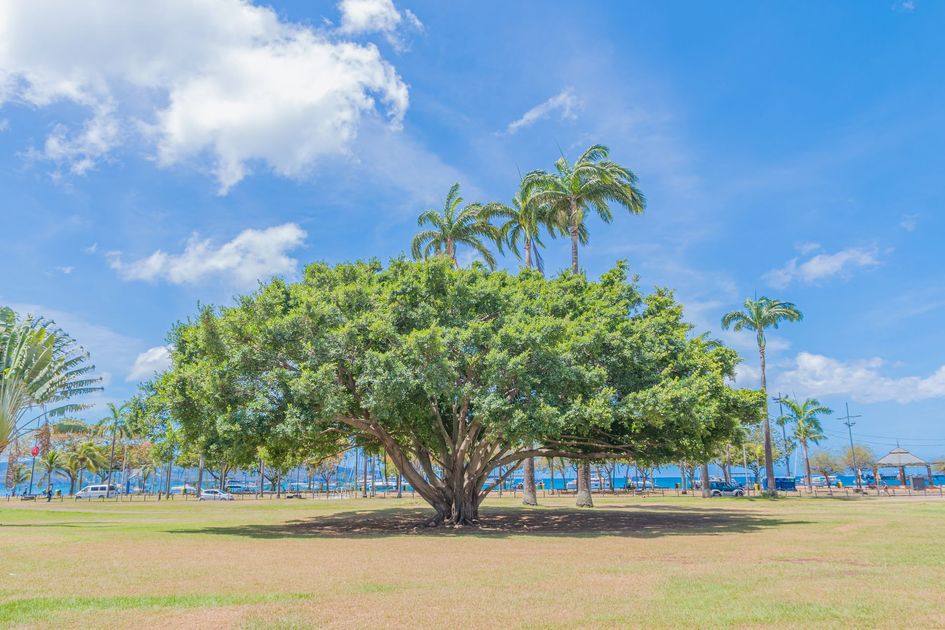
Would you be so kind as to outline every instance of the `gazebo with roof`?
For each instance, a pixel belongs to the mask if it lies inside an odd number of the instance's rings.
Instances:
[[[878,484],[879,480],[878,469],[883,468],[898,468],[900,481],[903,486],[908,486],[905,471],[905,467],[926,467],[929,484],[934,486],[931,464],[919,458],[907,450],[897,446],[886,455],[875,462],[874,467],[874,476]]]

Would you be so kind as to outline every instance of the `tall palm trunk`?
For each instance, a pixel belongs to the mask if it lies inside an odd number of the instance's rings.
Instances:
[[[593,503],[591,491],[591,486],[590,463],[586,461],[580,461],[577,467],[577,482],[576,507],[593,507]]]
[[[524,460],[523,469],[523,504],[528,505],[537,505],[537,497],[535,483],[535,467],[534,458],[530,457]]]
[[[808,448],[806,439],[802,439],[801,442],[804,457],[806,476],[807,487],[812,487],[812,477],[808,454]]]
[[[576,274],[579,273],[578,252],[578,226],[572,224],[570,227],[571,247],[572,269],[572,273]]]
[[[776,494],[775,480],[770,422],[767,406],[766,371],[766,362],[765,345],[763,337],[759,336],[759,346],[761,377],[761,391],[764,400],[763,404],[764,418],[764,441],[765,467],[767,482],[767,494],[772,495]]]
[[[117,419],[113,429],[109,459],[109,466],[107,478],[106,497],[110,497],[114,460],[114,456],[117,433]]]
[[[80,490],[83,486],[83,483],[84,469],[80,467],[78,475],[78,486]]]
[[[524,243],[525,255],[524,263],[527,269],[532,269],[531,252],[531,238],[526,236]]]
[[[126,440],[123,447],[122,464],[122,478],[123,492],[127,493],[130,487],[128,483],[127,476],[127,455],[128,445]]]

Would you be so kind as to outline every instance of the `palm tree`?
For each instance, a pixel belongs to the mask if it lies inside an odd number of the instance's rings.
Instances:
[[[51,450],[40,458],[40,464],[45,473],[46,486],[51,485],[54,473],[60,470],[63,464],[62,455],[59,451]]]
[[[781,321],[799,321],[804,317],[793,303],[765,297],[755,299],[745,299],[744,310],[725,313],[721,322],[724,329],[732,327],[735,331],[748,330],[755,331],[760,356],[761,382],[762,399],[764,400],[764,441],[766,474],[769,494],[775,494],[774,460],[772,454],[770,420],[767,409],[766,362],[766,346],[765,329],[772,328],[777,329]]]
[[[808,486],[812,486],[811,466],[808,454],[808,443],[818,443],[826,437],[818,416],[831,414],[832,410],[822,404],[816,399],[808,398],[802,404],[786,398],[782,401],[789,411],[782,417],[794,423],[795,427],[794,432],[795,437],[801,445],[805,463],[806,481]]]
[[[495,258],[483,240],[497,242],[500,236],[497,228],[488,222],[488,213],[482,204],[474,203],[462,206],[464,200],[459,194],[459,184],[455,183],[450,189],[441,212],[431,209],[424,212],[418,217],[418,225],[423,226],[429,224],[432,228],[424,230],[415,235],[412,244],[412,253],[415,259],[424,259],[432,255],[446,255],[457,265],[457,246],[461,244],[471,247],[481,255],[490,268],[495,268]]]
[[[10,475],[10,476],[14,494],[19,486],[25,483],[29,477],[28,469],[25,464],[16,463]]]
[[[637,176],[629,169],[609,160],[609,149],[601,145],[592,145],[571,165],[563,155],[555,163],[555,174],[537,170],[526,175],[524,184],[530,187],[534,186],[534,202],[547,207],[559,230],[570,235],[571,245],[572,273],[579,273],[578,244],[587,244],[588,234],[585,222],[588,210],[594,210],[604,222],[609,223],[613,218],[609,205],[615,203],[624,207],[632,214],[640,214],[644,211],[646,203],[644,195],[637,187]]]
[[[109,416],[102,420],[100,424],[104,427],[110,425],[111,431],[111,443],[108,464],[107,486],[106,495],[110,496],[111,485],[114,465],[114,455],[116,442],[120,429],[124,435],[125,419],[125,414],[128,404],[116,405],[110,402],[108,404]]]
[[[88,441],[77,445],[71,455],[75,456],[75,462],[78,472],[78,486],[82,488],[83,474],[86,469],[93,474],[102,468],[106,462],[105,456],[98,445],[93,441]]]
[[[497,218],[506,220],[499,226],[500,238],[500,247],[504,242],[518,259],[523,260],[525,267],[529,269],[534,268],[543,273],[543,262],[538,248],[543,245],[540,238],[540,230],[545,227],[553,237],[554,219],[548,206],[538,202],[534,195],[536,187],[522,178],[519,191],[514,195],[511,206],[497,203],[486,204],[485,209],[490,219]]]

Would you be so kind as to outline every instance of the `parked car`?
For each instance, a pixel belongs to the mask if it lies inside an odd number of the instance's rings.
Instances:
[[[207,489],[202,491],[199,497],[199,501],[230,501],[234,500],[233,495],[218,489]]]
[[[115,496],[121,494],[120,489],[112,483],[110,492],[109,490],[109,486],[105,484],[100,485],[92,485],[86,486],[76,493],[75,498],[81,499],[104,498],[108,496]]]
[[[740,497],[745,495],[744,489],[740,486],[722,481],[710,481],[709,487],[712,496],[720,497],[721,496],[731,496]]]

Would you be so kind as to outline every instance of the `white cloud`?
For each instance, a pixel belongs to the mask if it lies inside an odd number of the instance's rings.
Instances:
[[[875,246],[868,248],[849,248],[831,254],[827,253],[818,254],[802,262],[796,257],[788,261],[785,266],[769,271],[762,276],[771,286],[778,288],[785,288],[795,281],[811,284],[833,277],[848,278],[854,269],[879,266],[878,250]]]
[[[338,4],[338,9],[341,14],[341,23],[338,29],[339,33],[349,35],[376,33],[384,34],[388,42],[400,51],[404,46],[404,42],[398,31],[405,27],[419,31],[423,29],[422,22],[409,10],[399,11],[391,0],[342,0]]]
[[[580,109],[582,103],[572,88],[567,88],[561,92],[527,111],[518,119],[512,122],[507,126],[506,133],[513,134],[520,130],[552,115],[558,113],[562,120],[571,120],[576,119],[576,110]]]
[[[163,166],[207,158],[223,193],[247,175],[253,162],[261,162],[281,176],[296,177],[306,174],[321,157],[347,154],[363,120],[372,119],[381,106],[393,127],[398,127],[408,106],[408,88],[376,46],[339,40],[336,35],[279,19],[274,10],[241,0],[144,0],[132,3],[117,0],[77,4],[68,0],[14,0],[0,4],[0,104],[14,102],[40,108],[66,101],[91,114],[78,130],[56,124],[41,148],[28,153],[34,157],[53,161],[76,173],[86,173],[117,147],[134,139],[143,140]]]
[[[915,10],[915,5],[914,0],[899,0],[901,1],[894,2],[892,6],[893,11],[898,11],[910,13]]]
[[[72,273],[74,271],[74,267],[72,266],[57,266],[56,269],[59,272],[67,275]]]
[[[84,252],[88,254],[93,254],[97,251],[98,247],[98,243],[97,242],[93,242],[92,244],[84,248],[83,249]]]
[[[945,397],[945,366],[941,367],[928,377],[911,376],[895,378],[882,375],[879,370],[886,364],[881,358],[874,358],[846,362],[816,354],[802,352],[797,355],[793,367],[778,378],[778,388],[787,391],[796,391],[802,396],[846,395],[860,402],[874,402],[893,401],[904,403],[927,399]]]
[[[183,253],[171,254],[159,250],[145,258],[125,263],[120,252],[109,252],[110,265],[123,279],[151,281],[164,280],[173,284],[193,284],[214,276],[225,276],[239,286],[250,286],[258,280],[274,275],[294,273],[297,267],[297,261],[286,254],[301,245],[307,234],[295,223],[286,224],[260,230],[246,229],[230,241],[215,247],[210,240],[202,240],[195,234],[188,240]]]
[[[138,381],[150,378],[156,374],[170,368],[171,362],[169,348],[166,346],[157,346],[149,349],[139,354],[136,358],[132,367],[126,377],[126,382]]]
[[[8,130],[9,130],[10,127],[9,120],[4,118],[5,119],[0,119],[0,132],[4,132]]]
[[[899,224],[900,228],[908,232],[914,231],[917,226],[918,214],[905,214],[902,218]]]

